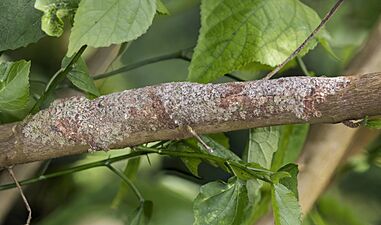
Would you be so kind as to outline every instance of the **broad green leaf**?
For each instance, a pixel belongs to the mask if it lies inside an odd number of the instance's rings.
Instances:
[[[95,84],[92,78],[89,74],[89,72],[87,66],[85,62],[82,58],[78,58],[80,59],[73,65],[73,69],[68,73],[67,77],[75,86],[83,91],[95,96],[100,96],[100,93]],[[62,62],[62,68],[65,68],[70,62],[71,58],[65,56]]]
[[[166,6],[164,4],[161,0],[157,0],[156,3],[157,3],[157,7],[156,11],[160,14],[165,15],[170,15],[170,13]]]
[[[309,124],[298,124],[294,125],[284,125],[280,127],[280,136],[279,140],[278,149],[274,155],[271,168],[274,170],[278,170],[281,166],[286,164],[295,162],[297,159],[303,147],[308,134],[309,128]]]
[[[301,225],[301,210],[299,205],[297,199],[292,191],[282,184],[274,184],[272,190],[272,202],[275,224],[276,225]]]
[[[61,36],[64,30],[64,19],[69,18],[72,22],[80,0],[36,0],[34,7],[44,13],[41,19],[41,27],[44,32],[48,35],[57,37]]]
[[[129,159],[125,168],[124,173],[130,180],[134,180],[136,177],[139,167],[141,158],[131,158],[133,159]],[[128,187],[129,187],[125,182],[121,182],[118,192],[113,200],[112,204],[112,208],[118,208],[120,204],[124,199],[126,196],[128,192]]]
[[[27,107],[27,105],[29,98],[29,75],[30,67],[31,63],[24,60],[22,60],[15,62],[6,62],[0,63],[0,112],[3,111],[9,112],[21,110]]]
[[[149,222],[152,216],[153,206],[153,205],[152,201],[144,201],[135,211],[133,216],[131,220],[128,224],[131,225],[145,225],[149,224]]]
[[[0,17],[1,15],[0,24],[0,51],[10,49],[14,49],[25,46],[29,44],[37,41],[45,35],[41,32],[40,23],[41,14],[33,7],[34,1],[30,0],[0,0]]]
[[[201,4],[201,30],[189,70],[189,81],[206,82],[214,80],[247,64],[255,61],[266,65],[275,66],[282,62],[299,46],[319,23],[320,19],[316,12],[298,0],[211,0],[203,0]],[[305,54],[308,50],[313,48],[316,44],[316,40],[312,40],[300,55]]]
[[[274,127],[269,127],[250,129],[249,140],[245,154],[244,159],[248,162],[254,162],[265,168],[270,168],[274,152],[276,152],[278,148],[279,132],[279,127],[272,126]]]
[[[86,45],[94,47],[104,47],[113,44],[118,44],[136,39],[137,38],[147,31],[148,28],[151,24],[156,11],[156,0],[82,0],[80,3],[74,18],[74,25],[69,39],[68,56],[73,55],[81,46]]]
[[[194,225],[236,225],[247,224],[248,214],[251,210],[252,205],[248,204],[249,200],[248,193],[244,182],[241,181],[235,177],[233,177],[226,183],[215,181],[202,186],[199,194],[194,201],[194,207],[193,207],[195,219]]]

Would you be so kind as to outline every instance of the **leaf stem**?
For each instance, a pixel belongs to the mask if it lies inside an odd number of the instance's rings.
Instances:
[[[108,168],[122,179],[133,191],[141,204],[142,203],[146,200],[144,198],[138,189],[133,183],[126,175],[116,168],[111,165],[112,164],[107,164],[106,167]]]
[[[34,178],[24,180],[19,182],[21,186],[29,184],[31,184],[49,179],[82,171],[93,168],[104,166],[108,163],[110,164],[116,162],[131,158],[138,157],[147,153],[135,152],[131,152],[131,153],[124,155],[106,159],[81,165],[68,168],[52,173],[46,175],[42,175]],[[2,185],[0,187],[0,191],[16,187],[16,183],[12,183],[8,184]]]
[[[25,225],[29,225],[31,221],[32,217],[32,211],[27,199],[24,194],[22,189],[12,169],[13,168],[8,168],[8,171],[10,176],[13,180],[15,184],[19,191],[23,201],[28,212],[27,223],[26,221]]]
[[[188,61],[189,59],[186,55],[186,54],[190,49],[189,47],[188,49],[184,49],[173,53],[166,54],[151,58],[146,59],[133,64],[127,65],[115,70],[94,76],[93,78],[94,80],[98,80],[102,79],[118,74],[132,70],[147,65],[163,61],[174,59],[182,59]]]
[[[191,61],[191,57],[188,57],[187,54],[192,48],[186,48],[188,49],[183,49],[179,51],[172,53],[161,55],[156,57],[150,58],[137,62],[133,64],[127,65],[112,71],[101,74],[100,74],[93,76],[93,80],[98,80],[106,78],[125,72],[129,71],[151,64],[163,61],[175,59],[180,59],[189,62]],[[230,74],[227,74],[223,75],[231,79],[241,82],[246,81],[234,75]]]
[[[303,71],[304,75],[311,77],[313,77],[313,74],[310,73],[307,68],[304,62],[301,57],[297,56],[296,59],[297,59],[297,63],[302,71]]]
[[[35,112],[38,111],[45,102],[47,98],[51,95],[59,83],[61,83],[66,77],[68,73],[72,70],[73,66],[78,60],[85,50],[87,46],[85,45],[80,48],[80,49],[74,56],[70,61],[68,65],[64,68],[62,68],[55,73],[48,83],[44,92],[37,102],[35,104],[31,111],[31,112]]]
[[[209,154],[204,153],[190,152],[180,152],[168,150],[149,148],[151,147],[137,146],[133,152],[127,154],[106,159],[82,165],[76,166],[45,175],[43,175],[33,178],[24,180],[19,182],[21,186],[34,183],[61,176],[71,174],[77,172],[82,171],[93,168],[105,166],[107,167],[111,164],[120,161],[154,153],[162,155],[177,157],[199,158],[208,161],[212,161],[220,164],[224,164],[227,160],[227,159]],[[272,175],[274,172],[263,169],[249,167],[246,163],[242,162],[228,160],[230,165],[243,170],[252,175],[264,181],[268,182],[270,180],[260,174]],[[0,191],[10,189],[16,187],[16,183],[8,183],[0,186]]]
[[[345,0],[338,0],[325,16],[320,23],[311,33],[297,49],[283,62],[280,64],[273,70],[269,73],[262,79],[269,79],[277,73],[290,61],[296,56],[299,54],[299,53],[306,45],[321,29],[329,20],[335,13],[339,7],[344,1]]]

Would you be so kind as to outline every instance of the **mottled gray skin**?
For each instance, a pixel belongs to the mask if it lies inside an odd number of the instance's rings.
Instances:
[[[90,150],[108,150],[109,146],[127,139],[133,133],[145,131],[155,132],[165,129],[173,129],[187,125],[192,126],[217,124],[221,122],[232,121],[250,121],[256,118],[266,118],[284,113],[290,113],[299,119],[306,120],[312,117],[320,117],[320,112],[314,107],[318,104],[324,102],[327,96],[332,95],[349,85],[350,80],[344,77],[334,78],[311,78],[291,77],[274,80],[264,80],[241,83],[211,84],[206,85],[186,82],[171,83],[131,90],[100,97],[94,100],[88,100],[83,97],[75,97],[68,99],[55,101],[49,108],[38,113],[25,123],[22,128],[22,133],[24,137],[24,142],[32,145],[37,144],[56,146],[81,145],[88,145]]]

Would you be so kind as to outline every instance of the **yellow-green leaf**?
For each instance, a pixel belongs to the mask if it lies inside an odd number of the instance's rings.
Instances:
[[[316,12],[298,0],[203,0],[201,3],[201,30],[189,70],[188,80],[199,82],[209,82],[228,73],[238,69],[247,64],[255,61],[264,64],[272,66],[278,65],[286,59],[306,38],[319,23],[320,19]],[[316,41],[312,40],[302,52],[304,54],[316,45]]]

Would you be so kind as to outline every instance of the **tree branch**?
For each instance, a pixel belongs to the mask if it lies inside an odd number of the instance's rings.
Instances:
[[[291,77],[272,80],[263,80],[248,82],[236,82],[220,84],[200,84],[184,82],[170,83],[125,91],[104,96],[94,100],[89,100],[83,97],[74,97],[69,99],[55,101],[50,107],[19,123],[0,126],[0,167],[97,150],[105,150],[136,145],[158,140],[187,138],[192,135],[186,130],[186,126],[190,126],[199,134],[219,132],[280,124],[301,123],[333,123],[345,120],[362,118],[367,115],[376,115],[381,113],[381,73],[374,73],[358,76],[323,78]]]

